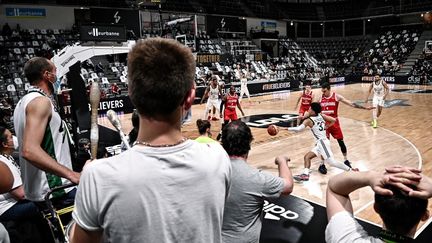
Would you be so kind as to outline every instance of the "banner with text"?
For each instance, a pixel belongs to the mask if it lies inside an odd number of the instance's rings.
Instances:
[[[89,41],[97,41],[118,42],[124,42],[127,40],[126,35],[125,28],[123,25],[95,24],[89,25],[80,25],[80,40],[84,42]]]

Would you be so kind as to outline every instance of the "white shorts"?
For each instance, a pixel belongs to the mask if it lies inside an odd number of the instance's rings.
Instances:
[[[213,108],[214,106],[218,112],[220,108],[220,100],[218,99],[208,99],[207,102],[206,109],[208,110]]]
[[[372,103],[373,107],[375,107],[379,106],[384,107],[384,105],[385,101],[383,97],[374,96],[373,99]]]
[[[327,139],[321,139],[317,141],[315,147],[310,151],[312,152],[318,157],[321,155],[323,158],[325,160],[329,158],[333,158],[333,154],[330,147],[330,141]]]

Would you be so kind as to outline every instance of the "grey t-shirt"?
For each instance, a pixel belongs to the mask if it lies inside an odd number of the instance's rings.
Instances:
[[[260,217],[263,207],[265,198],[270,198],[279,197],[284,187],[284,180],[269,173],[260,171],[250,166],[243,160],[231,160],[232,170],[231,187],[229,196],[225,205],[224,216],[222,229],[223,243],[259,242],[261,227],[261,221]]]
[[[118,243],[165,242],[221,242],[221,230],[224,204],[229,191],[231,169],[229,157],[218,143],[210,144],[202,144],[189,140],[181,144],[173,147],[154,148],[137,145],[117,156],[92,162],[85,167],[78,188],[73,216],[79,226],[88,231],[103,230],[106,241]]]

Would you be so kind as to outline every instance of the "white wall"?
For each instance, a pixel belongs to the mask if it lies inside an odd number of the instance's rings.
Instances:
[[[247,28],[248,34],[249,36],[250,29],[258,27],[258,29],[261,29],[261,23],[262,21],[271,22],[275,22],[276,24],[276,29],[279,33],[279,35],[286,36],[286,24],[288,24],[284,21],[270,20],[266,19],[250,18],[246,18],[247,22]]]
[[[52,6],[34,5],[22,5],[4,4],[0,6],[0,23],[2,27],[7,21],[13,30],[18,22],[22,29],[71,29],[71,28],[75,21],[74,12],[75,7]],[[46,17],[34,18],[28,18],[6,17],[5,8],[42,8],[46,9]]]

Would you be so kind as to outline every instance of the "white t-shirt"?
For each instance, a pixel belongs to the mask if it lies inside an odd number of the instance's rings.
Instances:
[[[325,239],[327,243],[383,243],[383,241],[377,238],[368,235],[368,234],[358,222],[354,219],[353,215],[346,211],[344,211],[336,214],[331,218],[326,228],[325,235]]]
[[[19,167],[14,162],[2,155],[0,155],[0,163],[2,162],[7,165],[13,176],[14,180],[12,187],[12,189],[14,189],[22,185],[21,175]],[[0,195],[0,215],[1,215],[17,203],[17,201],[8,191],[7,193],[1,194]]]
[[[230,187],[231,164],[228,155],[218,143],[208,144],[201,144],[191,139],[175,146],[158,148],[137,145],[117,156],[90,162],[83,171],[77,191],[73,216],[78,225],[89,231],[103,230],[107,242],[125,243],[152,242],[221,242],[222,219],[225,201]]]

